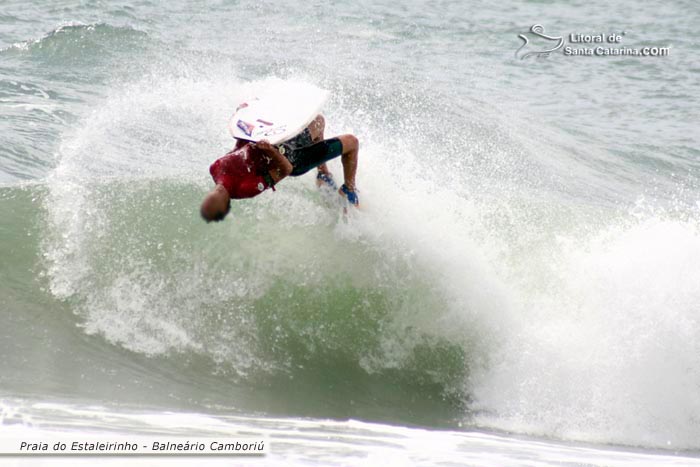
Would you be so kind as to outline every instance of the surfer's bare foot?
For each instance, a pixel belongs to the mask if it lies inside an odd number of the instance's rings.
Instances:
[[[337,190],[337,185],[335,181],[331,172],[327,170],[323,171],[319,169],[316,179],[316,184],[318,188],[327,187],[333,190]]]
[[[341,196],[347,199],[348,203],[356,207],[359,207],[359,198],[354,188],[352,189],[348,188],[344,183],[338,191]]]

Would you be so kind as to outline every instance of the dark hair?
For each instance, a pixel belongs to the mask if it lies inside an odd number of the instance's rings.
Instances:
[[[212,221],[217,222],[221,221],[227,216],[230,211],[231,205],[230,199],[229,198],[227,205],[226,210],[222,212],[218,212],[213,218],[209,219],[205,216],[203,211],[200,211],[200,214],[204,220],[208,223]]]

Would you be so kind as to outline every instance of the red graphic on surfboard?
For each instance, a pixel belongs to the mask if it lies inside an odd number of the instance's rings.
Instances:
[[[250,137],[255,129],[255,125],[249,123],[239,119],[237,123],[237,127],[245,134]]]

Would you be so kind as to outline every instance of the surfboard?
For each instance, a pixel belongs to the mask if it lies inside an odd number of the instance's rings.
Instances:
[[[329,95],[327,91],[310,84],[302,83],[290,83],[284,82],[267,89],[260,95],[246,101],[240,105],[229,121],[229,131],[234,138],[256,142],[265,139],[272,144],[277,144],[287,140],[299,134],[319,113]]]

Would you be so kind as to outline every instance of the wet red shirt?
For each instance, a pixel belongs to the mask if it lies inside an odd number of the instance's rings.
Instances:
[[[222,184],[228,192],[231,198],[238,199],[255,197],[270,186],[265,179],[266,170],[262,156],[249,144],[230,152],[213,163],[210,167],[210,173],[216,184]]]

